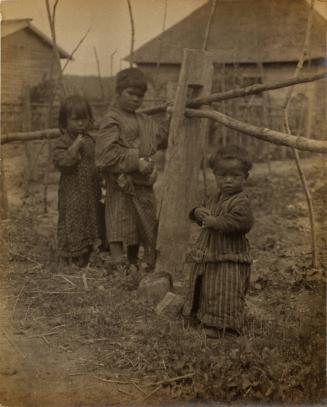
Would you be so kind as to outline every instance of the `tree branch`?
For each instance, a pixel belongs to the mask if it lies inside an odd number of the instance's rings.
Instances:
[[[220,93],[214,93],[206,97],[197,98],[192,100],[187,101],[186,106],[189,107],[197,107],[215,102],[237,98],[260,93],[267,91],[272,90],[283,88],[299,84],[311,82],[327,78],[327,72],[317,74],[304,76],[295,78],[290,78],[282,81],[276,82],[272,82],[264,84],[257,84],[242,88],[236,89],[231,90]],[[149,114],[154,114],[164,112],[169,104],[165,104],[154,107],[143,109],[138,112]]]
[[[294,147],[292,150],[299,175],[307,203],[311,234],[312,263],[312,266],[316,268],[318,264],[317,246],[316,242],[315,219],[314,211],[311,193],[307,182],[305,174],[302,168],[299,153]],[[299,60],[294,73],[294,77],[297,78],[300,72],[303,67],[304,61],[308,54],[311,36],[312,20],[313,13],[315,0],[311,0],[310,8],[308,16],[304,42],[303,47],[301,58]],[[288,109],[294,88],[293,86],[288,89],[285,101],[283,106],[284,116],[284,123],[287,133],[291,135],[290,125],[289,127]],[[305,140],[309,139],[303,138]]]
[[[91,29],[89,28],[87,31],[79,41],[71,53],[69,59],[67,59],[62,69],[62,73],[64,72],[67,66],[72,59],[74,54],[75,54],[86,38],[89,33]]]
[[[185,109],[185,114],[190,117],[208,118],[216,121],[230,128],[253,137],[279,145],[282,145],[295,148],[301,150],[316,153],[322,153],[327,154],[327,141],[309,139],[299,136],[291,135],[263,127],[259,127],[231,118],[231,117],[216,111],[191,109]],[[52,139],[58,137],[60,133],[59,129],[47,129],[47,130],[28,132],[11,133],[2,135],[1,140],[1,144],[18,141],[29,141],[47,138]],[[170,107],[168,110],[173,111]]]
[[[215,11],[217,2],[217,0],[211,0],[212,3],[210,13],[207,24],[202,49],[205,50],[207,49],[207,45],[212,21]]]
[[[288,146],[300,150],[327,154],[327,141],[308,139],[300,136],[296,136],[273,130],[263,127],[259,127],[235,119],[216,111],[190,109],[185,109],[185,114],[189,117],[197,117],[208,118],[217,121],[225,126],[258,139],[270,142],[274,144]]]
[[[47,129],[43,130],[27,132],[19,132],[15,133],[3,134],[1,137],[1,144],[6,144],[11,142],[15,142],[24,141],[22,142],[44,139],[53,139],[59,137],[60,133],[59,129]]]
[[[103,101],[105,101],[105,94],[104,87],[101,75],[100,64],[98,56],[96,47],[94,45],[94,53],[97,67],[98,77],[99,84],[102,98]]]
[[[135,27],[133,15],[132,8],[130,0],[127,0],[129,13],[131,26],[131,38],[130,57],[130,67],[134,66],[133,65],[134,59],[134,52],[135,34]]]

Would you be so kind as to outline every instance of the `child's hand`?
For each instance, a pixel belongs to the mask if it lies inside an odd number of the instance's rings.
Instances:
[[[214,216],[208,215],[209,216],[204,216],[202,220],[202,227],[205,228],[214,228],[216,224],[216,218]]]
[[[80,150],[84,143],[84,136],[81,134],[79,134],[75,139],[72,145],[71,144],[71,148],[76,154]]]
[[[154,168],[154,163],[143,158],[142,157],[139,161],[139,170],[143,175],[147,175],[151,174]]]
[[[210,211],[207,208],[201,207],[195,209],[194,214],[195,218],[200,221],[203,221],[204,217],[210,215]]]

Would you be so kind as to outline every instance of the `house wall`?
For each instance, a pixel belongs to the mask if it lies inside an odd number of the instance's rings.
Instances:
[[[1,90],[2,104],[11,103],[17,103],[21,101],[23,89],[25,85],[31,87],[39,83],[45,78],[49,78],[52,62],[52,51],[50,47],[44,43],[34,34],[27,28],[10,35],[2,39],[1,55],[2,61],[1,79],[2,85]],[[55,72],[58,72],[56,65]]]
[[[315,138],[327,137],[326,112],[327,105],[326,101],[327,87],[327,79],[314,82],[296,85],[293,89],[289,110],[292,126],[292,131],[297,131],[298,126],[304,128],[303,135]],[[172,99],[176,91],[179,73],[179,65],[161,65],[158,71],[155,64],[139,64],[140,69],[144,72],[150,82],[149,90],[147,96],[150,100],[156,97],[167,99]],[[262,107],[264,102],[267,107],[269,117],[268,123],[260,123],[278,130],[282,130],[283,124],[282,108],[289,88],[281,88],[254,97],[251,102],[251,109]],[[262,72],[256,64],[234,66],[227,64],[225,68],[216,64],[214,82],[217,88],[212,91],[221,91],[221,83],[222,69],[225,69],[225,78],[232,77],[232,81],[225,81],[225,90],[246,85],[241,78],[253,78],[262,76]],[[296,67],[296,63],[274,63],[272,64],[264,64],[262,82],[275,82],[293,77]],[[243,105],[243,115],[250,97],[226,102],[227,111],[232,110],[233,115],[242,119],[239,115],[237,105]],[[323,64],[313,64],[310,68],[305,66],[300,74],[312,74],[325,71]],[[156,88],[153,87],[156,81]]]

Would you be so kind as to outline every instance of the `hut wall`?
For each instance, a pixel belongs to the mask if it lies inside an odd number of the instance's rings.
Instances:
[[[40,39],[27,28],[7,36],[2,39],[2,47],[1,51],[2,63],[2,68],[1,77],[2,87],[1,91],[2,103],[16,103],[20,102],[25,84],[32,87],[49,77],[50,72],[53,59],[51,48],[40,40]],[[55,72],[59,71],[54,67]]]

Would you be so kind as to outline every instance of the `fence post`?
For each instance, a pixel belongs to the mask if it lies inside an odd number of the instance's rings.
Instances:
[[[188,244],[190,228],[190,223],[188,219],[188,214],[194,203],[198,190],[198,181],[206,134],[208,130],[208,120],[196,120],[184,118],[184,112],[187,95],[191,90],[201,96],[209,94],[212,85],[213,69],[213,64],[209,55],[205,52],[197,50],[185,50],[183,59],[169,132],[169,143],[166,158],[166,165],[163,177],[162,193],[157,244],[158,256],[156,266],[156,271],[180,271],[183,266],[185,252]]]
[[[1,219],[7,219],[8,217],[8,201],[6,184],[5,179],[5,172],[3,154],[3,148],[4,147],[0,146],[0,203]]]
[[[23,131],[26,132],[31,131],[32,125],[31,120],[32,122],[31,116],[32,114],[31,109],[30,92],[30,88],[26,85],[24,88],[23,96],[22,115],[22,123]],[[28,195],[29,189],[29,184],[34,178],[34,166],[32,154],[30,147],[27,141],[22,144],[24,145],[25,157],[26,158],[25,165],[24,177],[25,181],[25,195]]]

